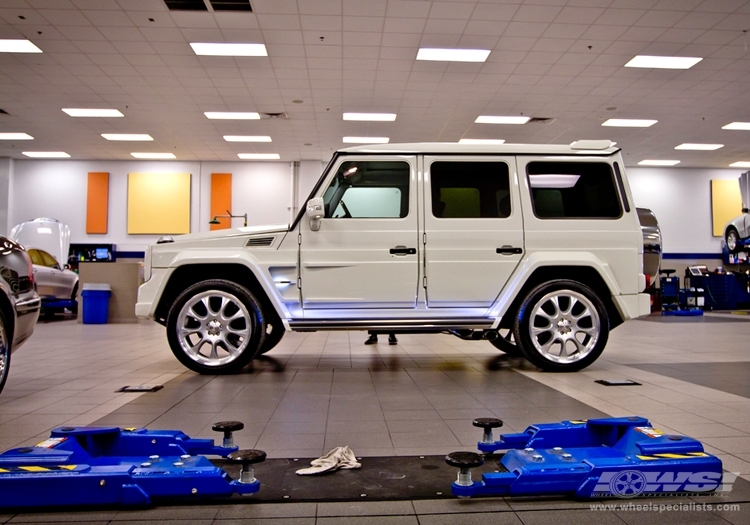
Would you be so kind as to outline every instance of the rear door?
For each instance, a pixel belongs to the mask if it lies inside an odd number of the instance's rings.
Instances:
[[[521,259],[524,248],[523,223],[514,157],[458,156],[425,156],[424,235],[427,304],[431,307],[490,307]]]

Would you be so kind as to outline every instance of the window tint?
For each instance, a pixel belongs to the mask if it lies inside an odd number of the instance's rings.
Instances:
[[[622,214],[611,167],[608,163],[576,162],[530,162],[527,167],[528,178],[531,189],[533,207],[535,215],[540,218],[602,218],[618,218]]]
[[[342,163],[324,195],[325,217],[330,218],[396,218],[407,217],[409,210],[409,198],[410,164],[400,161],[352,161]]]
[[[434,216],[440,218],[504,218],[509,216],[511,211],[510,200],[509,170],[507,164],[502,162],[490,162],[468,161],[464,162],[438,161],[431,164],[430,168],[432,211]]]

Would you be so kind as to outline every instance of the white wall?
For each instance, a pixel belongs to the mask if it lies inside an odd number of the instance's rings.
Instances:
[[[713,237],[711,202],[711,179],[738,179],[743,170],[729,169],[657,168],[641,168],[633,167],[626,170],[636,206],[649,208],[655,213],[661,227],[663,238],[663,249],[665,253],[712,253],[717,254],[721,252],[721,237]],[[741,210],[736,211],[740,216]]]

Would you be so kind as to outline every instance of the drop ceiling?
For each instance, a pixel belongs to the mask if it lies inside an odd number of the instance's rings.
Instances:
[[[567,144],[579,139],[611,139],[623,148],[628,166],[645,159],[680,160],[680,167],[727,167],[731,162],[750,161],[750,132],[720,129],[733,121],[750,121],[750,57],[747,31],[750,27],[750,2],[738,0],[546,0],[428,2],[417,0],[251,0],[252,11],[170,11],[163,0],[3,0],[0,4],[0,39],[29,39],[44,52],[40,54],[0,53],[0,109],[0,132],[29,133],[34,141],[0,141],[0,155],[20,159],[26,150],[65,151],[74,159],[130,159],[133,151],[174,153],[178,160],[238,160],[238,153],[278,153],[284,161],[328,158],[346,136],[389,137],[390,142],[457,141],[461,139],[503,139],[507,142]],[[196,57],[189,42],[241,42],[266,44],[268,57]],[[490,49],[486,63],[416,62],[419,47]],[[626,69],[624,65],[637,54],[703,57],[689,70]],[[288,119],[208,120],[205,111],[234,111],[287,114]],[[124,118],[72,118],[62,108],[118,108]],[[479,115],[526,115],[536,120],[524,125],[475,124]],[[395,122],[343,121],[343,112],[397,113]],[[649,128],[613,128],[600,125],[609,118],[659,120]],[[155,141],[138,143],[105,141],[102,133],[149,133]],[[272,143],[225,142],[223,135],[270,135]],[[675,151],[681,143],[724,143],[724,147],[714,151]]]

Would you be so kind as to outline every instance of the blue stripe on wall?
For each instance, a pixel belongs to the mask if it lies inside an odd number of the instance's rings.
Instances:
[[[662,253],[662,259],[667,260],[704,259],[715,260],[722,260],[722,254],[720,253]]]

